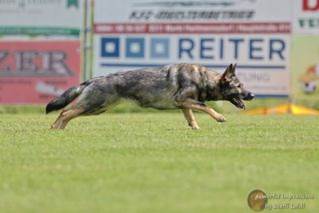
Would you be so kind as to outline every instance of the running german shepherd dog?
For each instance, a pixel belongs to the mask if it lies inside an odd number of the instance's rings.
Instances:
[[[70,88],[64,92],[61,96],[54,99],[46,106],[46,113],[64,108],[56,120],[50,128],[57,129],[64,129],[69,121],[74,118],[81,115],[99,114],[106,111],[107,107],[115,103],[122,98],[134,100],[142,107],[150,107],[160,109],[165,109],[180,108],[182,111],[189,125],[192,129],[200,129],[191,110],[196,110],[204,112],[208,114],[218,122],[225,122],[225,117],[203,103],[206,101],[215,100],[227,100],[239,108],[244,109],[245,106],[242,100],[250,100],[255,97],[252,93],[243,88],[243,84],[238,79],[235,73],[236,65],[229,65],[223,74],[219,74],[201,65],[189,64],[184,64],[169,65],[157,68],[148,68],[116,73],[101,77],[93,78],[80,84],[79,86]]]

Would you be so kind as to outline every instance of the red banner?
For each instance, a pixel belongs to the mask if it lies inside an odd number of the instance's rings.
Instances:
[[[71,86],[78,84],[80,79],[80,41],[0,41],[0,104],[26,104],[45,103],[49,101],[52,97],[60,95],[64,90]]]

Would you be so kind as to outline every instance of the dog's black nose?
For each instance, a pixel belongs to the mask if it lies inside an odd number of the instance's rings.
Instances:
[[[255,97],[253,93],[249,92],[248,92],[246,96],[245,95],[244,100],[251,100]]]

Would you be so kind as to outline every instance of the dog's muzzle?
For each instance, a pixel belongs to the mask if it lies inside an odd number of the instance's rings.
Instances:
[[[255,97],[253,93],[249,92],[243,97],[243,100],[247,100],[247,101],[251,100]]]

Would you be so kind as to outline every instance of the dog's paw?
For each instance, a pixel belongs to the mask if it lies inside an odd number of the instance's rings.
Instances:
[[[200,128],[197,123],[191,123],[188,125],[192,128],[191,129],[195,130],[199,130]]]
[[[199,130],[201,128],[198,126],[191,126],[192,130]]]
[[[218,114],[215,118],[217,122],[225,122],[226,120],[226,119],[222,114]]]

